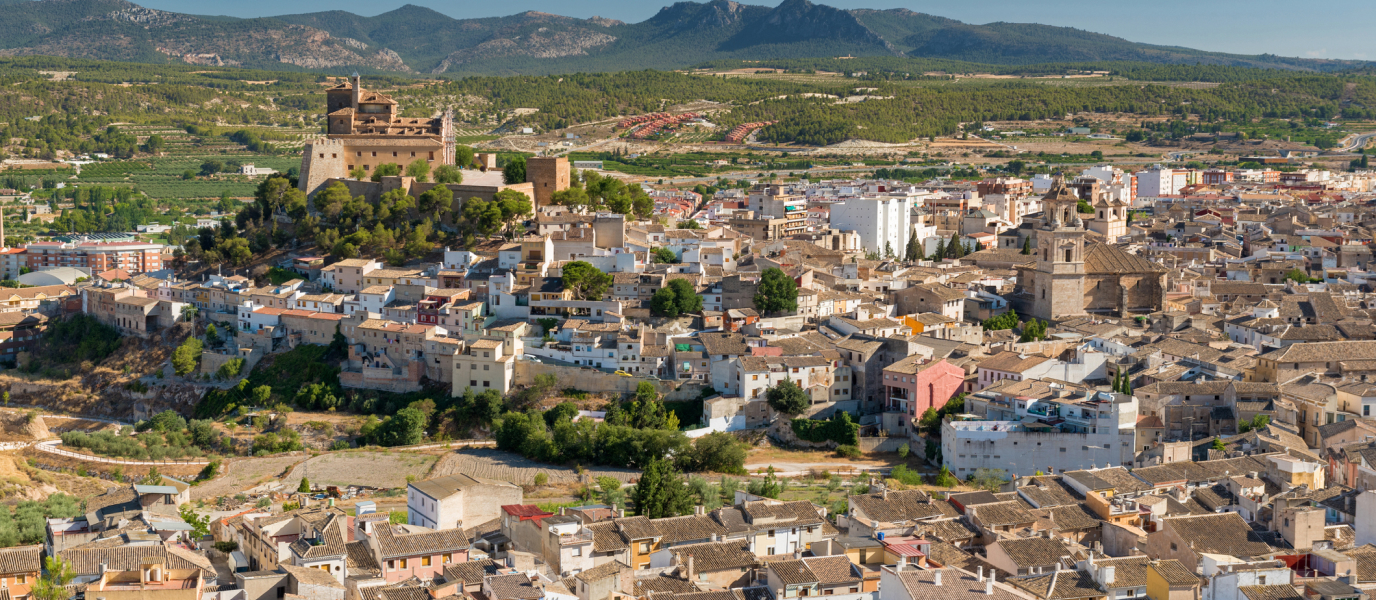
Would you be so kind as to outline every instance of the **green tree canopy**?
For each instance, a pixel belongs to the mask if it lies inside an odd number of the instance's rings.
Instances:
[[[564,265],[562,269],[562,282],[564,287],[572,292],[575,299],[589,301],[602,300],[612,281],[611,275],[598,269],[585,261],[574,261]]]
[[[766,391],[766,400],[770,407],[783,414],[792,415],[799,415],[811,405],[811,401],[804,390],[797,384],[790,380],[785,379]]]
[[[639,515],[654,519],[686,515],[692,510],[693,502],[689,490],[680,474],[668,460],[656,459],[647,464],[631,494],[631,498]]]
[[[527,182],[527,165],[525,157],[517,157],[509,160],[503,168],[503,175],[504,183],[509,185]]]
[[[763,314],[767,313],[792,312],[797,311],[797,287],[795,281],[778,268],[770,267],[762,272],[759,286],[753,299],[756,310]]]

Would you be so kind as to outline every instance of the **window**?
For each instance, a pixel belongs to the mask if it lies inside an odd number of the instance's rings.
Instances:
[[[577,557],[581,557],[582,555],[582,547],[574,547],[572,550],[572,556]]]
[[[1170,548],[1173,552],[1178,550],[1178,546],[1175,542],[1171,542],[1170,544]]]
[[[404,569],[406,569],[408,564],[408,559],[399,559],[399,568]]]
[[[387,562],[387,566],[388,570],[392,570],[395,569],[395,561],[390,560],[388,561]]]
[[[476,387],[478,386],[478,382],[475,380],[470,380],[470,387]]]
[[[1264,575],[1259,575],[1258,577],[1258,581],[1259,585],[1266,585],[1267,583],[1267,577]]]
[[[425,556],[421,558],[421,566],[427,567],[431,565],[431,556]]]
[[[639,552],[642,554],[648,554],[650,551],[650,543],[646,542],[641,542],[639,546]]]
[[[1136,596],[1136,590],[1134,589],[1130,589],[1126,592],[1127,597],[1131,598]]]

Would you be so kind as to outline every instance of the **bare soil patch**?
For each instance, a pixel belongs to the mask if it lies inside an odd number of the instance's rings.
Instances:
[[[579,482],[578,475],[573,468],[541,463],[504,451],[482,448],[465,448],[442,456],[431,473],[431,477],[440,477],[462,473],[475,477],[505,481],[521,485],[533,484],[535,474],[542,472],[548,475],[550,484],[570,484]],[[624,482],[630,482],[641,473],[637,470],[603,467],[589,467],[585,472],[592,478],[605,475],[614,477]]]
[[[293,465],[304,460],[304,455],[291,455],[257,458],[246,458],[227,461],[221,468],[222,475],[215,479],[192,487],[192,500],[207,499],[225,495],[232,495],[266,482],[276,481]]]
[[[373,451],[343,451],[319,455],[295,465],[283,479],[284,484],[293,485],[306,476],[312,484],[344,486],[352,485],[385,488],[397,488],[406,486],[408,475],[417,480],[426,479],[437,460],[436,456],[427,454]]]

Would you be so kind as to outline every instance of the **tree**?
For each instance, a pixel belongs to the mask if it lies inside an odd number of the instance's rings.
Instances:
[[[698,313],[703,309],[703,298],[698,293],[691,281],[679,278],[670,280],[665,289],[673,290],[679,314]]]
[[[397,176],[401,175],[402,169],[400,165],[395,163],[383,163],[373,169],[371,179],[375,182],[380,182],[383,177]]]
[[[303,477],[300,481],[297,490],[298,493],[311,493],[311,487],[306,477]]]
[[[1215,437],[1212,442],[1211,446],[1210,446],[1212,450],[1222,451],[1226,451],[1226,446],[1220,437]]]
[[[562,271],[562,282],[564,287],[572,291],[576,300],[597,301],[603,298],[612,281],[612,276],[608,273],[601,271],[585,261],[574,261],[564,265]]]
[[[922,254],[921,243],[917,235],[915,227],[910,231],[910,238],[907,244],[904,259],[909,262],[914,262],[923,260]]]
[[[693,219],[687,219],[681,220],[677,223],[677,229],[697,230],[702,228],[699,222]]]
[[[652,296],[650,306],[653,315],[669,318],[676,318],[679,314],[677,299],[675,292],[671,289],[666,287],[658,289]]]
[[[893,258],[893,251],[891,243],[886,239],[884,249],[884,258]]]
[[[362,181],[368,178],[367,171],[363,169],[361,165],[358,165],[348,172],[348,177],[355,180]]]
[[[429,178],[431,169],[429,164],[426,160],[418,158],[407,165],[405,172],[406,176],[412,177],[419,182],[427,182]]]
[[[59,557],[49,556],[45,560],[45,573],[36,580],[31,587],[30,596],[31,600],[69,600],[73,594],[66,587],[76,575],[70,564]]]
[[[744,474],[744,464],[747,453],[746,445],[738,440],[735,436],[724,432],[714,432],[696,439],[691,455],[692,469],[696,471],[740,474]]]
[[[897,453],[900,458],[906,458],[910,452],[910,448],[908,444],[903,444],[898,448]]]
[[[271,398],[272,390],[270,386],[266,385],[261,385],[253,389],[252,396],[252,400],[256,406],[266,406]]]
[[[1002,469],[979,468],[973,475],[971,481],[974,487],[991,492],[998,492],[1007,479],[1007,473]]]
[[[936,409],[928,407],[923,413],[919,420],[919,427],[922,431],[930,433],[937,431],[941,423],[941,419]]]
[[[769,406],[780,413],[790,415],[799,415],[811,405],[810,399],[801,387],[789,379],[785,379],[774,386],[766,390],[766,399]]]
[[[1023,331],[1018,343],[1024,343],[1043,340],[1047,335],[1047,323],[1034,318],[1023,325]]]
[[[778,268],[770,267],[762,272],[760,282],[753,300],[756,310],[763,314],[768,313],[793,312],[797,310],[797,287],[795,281]]]
[[[946,245],[946,258],[960,258],[963,254],[964,246],[960,241],[959,232],[957,231],[952,233],[950,238]]]
[[[184,522],[192,527],[191,536],[194,540],[198,541],[209,534],[209,516],[198,515],[189,504],[184,504],[179,509],[180,515]]]
[[[459,168],[452,165],[442,165],[436,167],[433,173],[433,178],[436,183],[445,184],[461,184],[463,181],[462,173]]]
[[[1032,251],[1031,246],[1031,237],[1029,236],[1024,239],[1024,243],[1021,252],[1022,255],[1031,255]]]
[[[423,438],[426,418],[418,409],[408,407],[400,410],[395,414],[385,420],[377,430],[375,434],[380,445],[387,446],[401,446],[418,444]]]
[[[932,256],[932,260],[939,261],[946,257],[946,243],[945,239],[938,239],[938,244],[936,250]]]
[[[654,459],[647,464],[631,494],[631,498],[636,506],[637,514],[653,519],[657,519],[688,514],[692,509],[692,500],[688,489],[679,473],[667,459]]]
[[[205,335],[205,342],[213,346],[219,342],[218,332],[214,324],[207,324]]]
[[[455,163],[458,168],[464,168],[472,166],[474,162],[475,154],[472,147],[463,145],[456,145],[455,150]]]
[[[525,157],[517,157],[509,160],[503,168],[503,175],[504,183],[508,185],[523,183],[527,181],[527,166]]]
[[[1268,426],[1270,422],[1270,416],[1263,414],[1257,414],[1250,420],[1245,420],[1240,423],[1238,429],[1240,433],[1245,433],[1249,431],[1262,429]]]
[[[1310,279],[1306,273],[1297,268],[1286,271],[1284,279],[1295,281],[1297,283],[1307,283]]]
[[[199,338],[189,337],[174,351],[172,358],[175,373],[180,377],[189,374],[197,368],[203,349],[203,343]]]
[[[960,482],[951,474],[949,468],[943,464],[933,483],[937,486],[944,487],[953,487]]]
[[[622,490],[622,482],[615,477],[604,475],[596,478],[596,483],[601,492],[601,499],[603,505],[610,506],[622,505],[625,500],[625,494]]]
[[[666,247],[659,247],[652,250],[653,262],[660,264],[665,264],[678,263],[679,259],[674,253],[673,251]]]

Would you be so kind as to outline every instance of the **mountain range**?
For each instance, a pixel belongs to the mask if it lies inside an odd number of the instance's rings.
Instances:
[[[1001,22],[978,25],[906,10],[844,10],[806,0],[785,0],[774,8],[720,0],[672,3],[644,22],[629,23],[603,18],[580,19],[539,12],[525,12],[506,17],[458,19],[413,4],[371,17],[332,11],[249,19],[193,15],[150,9],[122,0],[0,0],[6,27],[0,30],[0,55],[46,55],[158,63],[180,63],[277,69],[389,72],[456,76],[478,74],[530,74],[684,68],[715,60],[748,60],[850,56],[890,56],[941,59],[1008,65],[1056,62],[1113,61],[1208,64],[1328,71],[1364,65],[1360,62],[1217,53],[1178,47],[1150,45],[1067,27]]]

